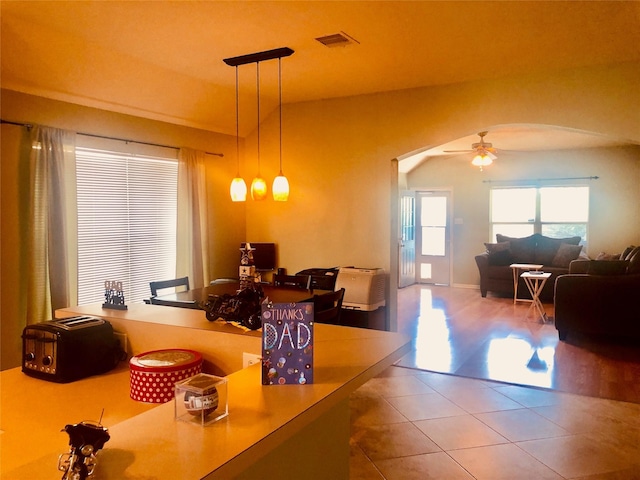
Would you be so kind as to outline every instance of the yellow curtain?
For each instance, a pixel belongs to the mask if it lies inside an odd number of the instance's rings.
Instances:
[[[75,167],[75,133],[47,127],[35,126],[30,131],[29,183],[31,191],[29,197],[29,215],[27,233],[27,323],[34,323],[54,318],[54,310],[77,303],[77,223]]]
[[[177,244],[177,260],[176,277],[189,276],[191,287],[196,288],[202,287],[209,283],[207,200],[206,187],[205,153],[200,151],[182,147],[179,152],[178,177]]]

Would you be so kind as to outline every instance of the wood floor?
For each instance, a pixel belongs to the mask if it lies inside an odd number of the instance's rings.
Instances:
[[[412,351],[399,362],[399,366],[469,377],[543,388],[589,396],[640,403],[640,345],[574,335],[570,335],[567,342],[560,342],[552,320],[546,324],[529,309],[530,304],[524,303],[513,304],[513,299],[494,296],[481,297],[479,290],[451,287],[424,285],[414,285],[400,290],[398,296],[398,331],[411,335],[414,339]],[[544,304],[548,316],[553,318],[553,304]]]

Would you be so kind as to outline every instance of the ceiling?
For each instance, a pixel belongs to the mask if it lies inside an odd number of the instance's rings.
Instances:
[[[23,1],[1,1],[1,86],[5,88],[77,104],[235,135],[235,72],[222,59],[287,46],[296,52],[282,61],[283,103],[292,103],[541,72],[559,69],[640,60],[640,2],[496,1],[359,1]],[[257,122],[256,68],[254,64],[239,67],[241,137],[254,130]],[[260,113],[263,118],[277,107],[277,59],[260,63]],[[315,38],[342,32],[352,39],[348,46],[329,48]],[[461,138],[461,145],[471,145],[478,137]],[[498,145],[497,131],[486,138]]]
[[[504,154],[514,154],[526,152],[553,151],[557,150],[608,147],[628,145],[628,141],[599,134],[549,126],[537,125],[507,125],[491,127],[484,138],[484,143],[490,143],[495,150],[495,154],[498,158]],[[399,173],[408,173],[431,157],[437,157],[446,156],[459,159],[470,163],[475,154],[470,151],[472,144],[480,142],[480,137],[476,134],[456,139],[450,142],[407,155],[399,160]]]

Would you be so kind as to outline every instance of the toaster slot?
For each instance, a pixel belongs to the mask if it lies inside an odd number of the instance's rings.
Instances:
[[[71,330],[82,328],[90,327],[96,325],[104,323],[104,320],[100,319],[96,317],[86,316],[79,316],[77,317],[71,317],[58,320],[55,323],[59,326],[64,329]]]

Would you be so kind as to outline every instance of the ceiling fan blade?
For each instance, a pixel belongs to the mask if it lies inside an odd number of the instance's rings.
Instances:
[[[444,153],[471,153],[475,151],[476,150],[443,150]]]

